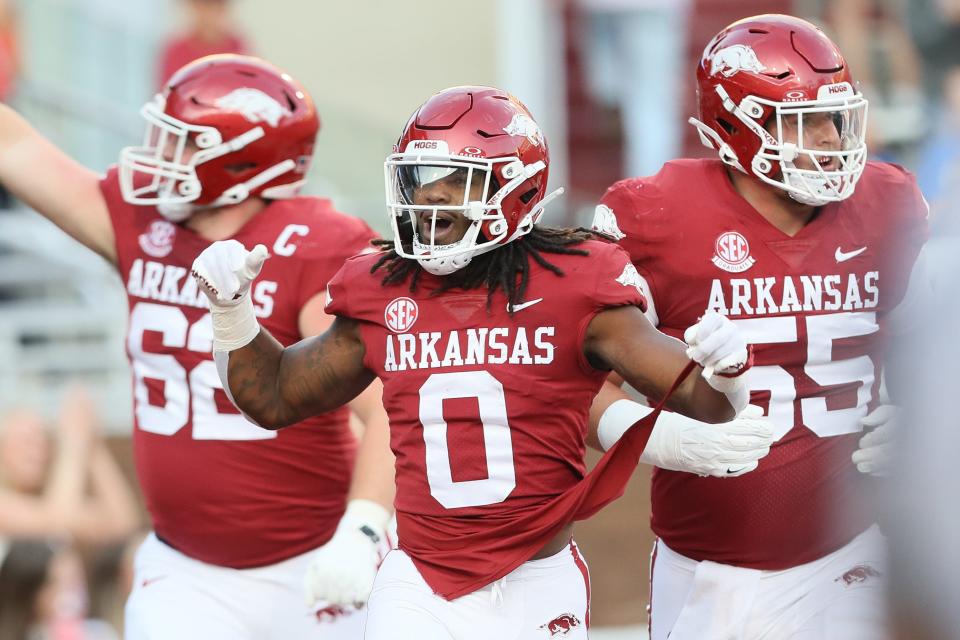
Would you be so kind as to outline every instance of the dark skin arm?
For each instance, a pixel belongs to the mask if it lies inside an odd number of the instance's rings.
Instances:
[[[360,324],[355,320],[338,317],[327,331],[321,335],[305,339],[286,349],[263,327],[256,338],[246,346],[230,352],[228,372],[230,391],[237,406],[261,426],[270,429],[278,429],[318,414],[330,411],[347,403],[365,389],[376,376],[363,365],[364,347],[360,338]]]
[[[660,332],[646,319],[638,307],[626,306],[606,310],[597,314],[590,323],[584,341],[584,353],[590,363],[598,369],[611,369],[642,394],[655,401],[663,396],[689,361],[683,343]],[[702,376],[700,367],[696,367],[672,395],[666,406],[672,410],[695,419],[710,423],[727,421],[734,417],[734,410],[725,395],[709,386]],[[595,403],[592,415],[597,408],[601,412],[614,401],[625,396],[613,392],[601,394],[598,398],[604,406],[600,407]]]

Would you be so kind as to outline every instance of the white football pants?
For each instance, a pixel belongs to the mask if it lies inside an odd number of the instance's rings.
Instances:
[[[393,550],[387,556],[378,573],[368,605],[366,640],[520,640],[561,636],[566,640],[586,640],[589,621],[589,572],[573,542],[555,555],[542,559],[528,561],[498,581],[465,596],[449,601],[433,593],[407,554],[401,550]]]
[[[135,555],[134,584],[125,609],[125,640],[357,640],[363,637],[364,611],[306,606],[303,583],[312,551],[269,566],[240,570],[202,563],[177,551],[150,534]]]
[[[698,562],[674,552],[660,541],[655,542],[651,560],[650,640],[748,640],[882,640],[888,637],[888,623],[885,602],[886,542],[875,524],[842,548],[818,560],[785,570],[767,571],[748,569],[706,561]]]

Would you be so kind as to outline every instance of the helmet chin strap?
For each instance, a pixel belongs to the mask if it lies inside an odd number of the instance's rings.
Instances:
[[[690,117],[687,122],[694,126],[697,130],[701,142],[705,147],[717,150],[721,159],[724,163],[733,167],[744,173],[748,173],[742,165],[731,147],[721,139],[719,135],[711,128],[701,121],[694,117]]]
[[[463,246],[472,246],[480,232],[480,221],[475,221],[460,240],[446,245],[438,245],[422,244],[415,236],[412,242],[412,248],[418,262],[424,270],[434,275],[441,276],[449,275],[467,266],[475,255],[480,254],[478,250],[460,252],[455,254],[437,257],[429,257],[424,254],[429,254],[433,250],[441,249],[446,250],[455,250]]]
[[[806,205],[818,207],[840,198],[824,198],[821,194],[829,191],[829,182],[826,178],[807,177],[799,175],[792,171],[793,163],[783,162],[785,169],[782,173],[784,184],[790,187],[787,192],[792,199]]]
[[[161,203],[156,205],[158,212],[166,219],[171,222],[176,223],[182,222],[189,218],[197,209],[197,206],[187,203]]]
[[[423,269],[432,274],[438,276],[447,276],[467,266],[472,260],[474,253],[468,252],[445,257],[437,258],[418,258],[419,263]],[[414,246],[415,252],[418,248]]]

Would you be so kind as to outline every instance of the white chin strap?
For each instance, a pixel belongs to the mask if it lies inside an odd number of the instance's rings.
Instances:
[[[474,254],[472,251],[449,256],[433,258],[425,257],[418,257],[417,260],[422,267],[428,272],[434,275],[441,276],[449,275],[467,266],[472,260]],[[414,243],[413,247],[414,253],[422,253],[426,251],[426,246],[419,243]],[[459,243],[444,246],[443,248],[455,248]]]
[[[190,203],[161,203],[156,206],[159,213],[166,219],[171,222],[176,223],[182,222],[189,218],[198,208]]]
[[[815,177],[806,178],[791,172],[784,171],[783,176],[783,183],[789,187],[788,194],[794,200],[803,204],[818,207],[837,200],[837,198],[828,196],[833,192],[826,179]]]
[[[412,243],[412,248],[418,262],[427,272],[439,276],[445,276],[453,273],[467,266],[475,255],[479,253],[477,249],[459,252],[455,251],[464,247],[474,245],[480,229],[479,223],[475,222],[467,230],[462,238],[456,242],[445,245],[433,245],[421,243],[415,236]],[[438,250],[448,252],[457,252],[451,255],[443,255],[436,257],[425,257]]]

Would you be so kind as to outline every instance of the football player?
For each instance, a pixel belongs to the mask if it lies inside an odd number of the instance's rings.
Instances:
[[[366,638],[396,638],[398,628],[420,639],[531,637],[561,633],[584,639],[589,621],[589,584],[586,566],[571,536],[571,521],[586,517],[619,494],[639,459],[655,458],[680,470],[734,476],[751,471],[766,452],[771,431],[749,411],[733,418],[746,404],[742,375],[750,365],[743,339],[726,319],[701,330],[698,374],[685,377],[669,405],[698,419],[729,422],[717,425],[666,412],[653,429],[628,415],[624,436],[596,471],[584,477],[585,434],[591,401],[611,368],[654,397],[665,397],[680,373],[693,367],[681,342],[657,332],[642,314],[645,304],[634,269],[623,250],[584,231],[542,227],[536,223],[554,194],[546,191],[549,163],[546,139],[527,109],[513,96],[490,87],[454,87],[432,97],[410,118],[385,166],[387,201],[395,237],[379,243],[379,252],[349,259],[328,286],[327,311],[337,317],[327,333],[286,348],[256,321],[253,281],[268,253],[261,245],[248,252],[238,241],[215,243],[198,257],[193,270],[214,311],[214,355],[236,405],[261,425],[277,428],[341,406],[377,377],[382,380],[396,466],[399,549],[386,556],[370,597]],[[622,417],[604,416],[615,425]]]
[[[337,212],[329,200],[296,196],[312,157],[320,119],[305,88],[279,69],[257,58],[223,54],[201,59],[182,68],[141,112],[147,123],[143,146],[122,149],[119,164],[102,177],[74,162],[6,106],[0,106],[0,180],[21,199],[117,268],[130,301],[127,345],[133,376],[135,423],[133,443],[139,481],[155,528],[137,552],[133,590],[126,608],[126,638],[242,639],[355,638],[361,635],[363,616],[320,603],[316,616],[303,606],[302,585],[312,551],[325,544],[371,584],[392,500],[392,462],[379,386],[371,386],[350,405],[368,429],[360,447],[357,480],[351,490],[351,475],[358,454],[346,407],[316,415],[278,434],[250,423],[226,399],[210,354],[213,331],[207,299],[188,272],[195,257],[212,241],[228,238],[267,245],[274,256],[251,294],[257,317],[285,345],[324,330],[333,319],[324,312],[326,284],[347,257],[368,247],[374,235],[364,222]]]
[[[913,177],[899,166],[868,161],[865,140],[867,107],[839,50],[820,29],[805,21],[784,15],[762,15],[732,23],[708,43],[697,68],[699,117],[690,121],[720,159],[668,161],[656,176],[624,180],[610,187],[597,209],[594,228],[620,238],[643,282],[649,320],[668,335],[679,336],[699,317],[731,319],[753,346],[756,365],[749,380],[751,402],[762,406],[775,428],[776,443],[754,473],[725,481],[655,468],[652,481],[652,529],[658,537],[652,556],[651,639],[884,638],[883,541],[875,523],[873,474],[882,466],[892,408],[881,401],[880,380],[887,316],[902,297],[914,261],[925,238],[927,208]],[[859,452],[858,444],[865,428],[878,428],[876,437],[866,436]],[[633,405],[620,399],[621,412]]]

